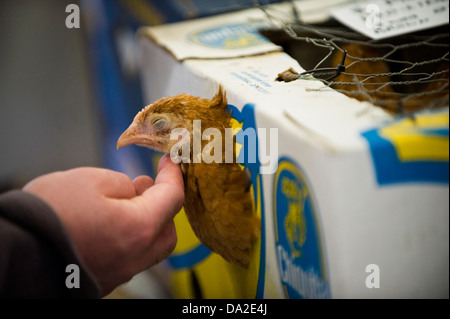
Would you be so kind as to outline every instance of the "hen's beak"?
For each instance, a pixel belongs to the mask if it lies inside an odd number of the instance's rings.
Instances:
[[[121,147],[130,145],[134,144],[142,146],[147,146],[153,145],[154,141],[150,135],[139,132],[139,129],[137,125],[133,123],[130,126],[127,130],[122,133],[117,142],[117,149]]]

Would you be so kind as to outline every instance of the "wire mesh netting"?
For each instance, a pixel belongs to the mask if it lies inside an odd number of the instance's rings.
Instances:
[[[279,73],[278,81],[292,81],[313,76],[323,81],[325,86],[316,90],[333,89],[361,101],[368,101],[393,113],[401,113],[449,106],[449,38],[448,25],[383,40],[373,40],[342,25],[331,19],[319,24],[308,24],[301,21],[302,12],[292,4],[291,17],[281,17],[265,7],[257,5],[277,27],[263,30],[262,34],[283,47],[288,54],[297,59],[306,72],[299,73],[292,68]]]

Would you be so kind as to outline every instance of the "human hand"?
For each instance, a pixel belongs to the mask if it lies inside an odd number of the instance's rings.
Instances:
[[[155,181],[147,176],[140,176],[133,181],[124,174],[105,169],[85,167],[47,174],[32,180],[22,189],[41,198],[51,206],[60,218],[71,236],[79,256],[94,276],[102,290],[102,297],[119,285],[129,280],[138,273],[158,263],[170,255],[174,248],[177,240],[173,219],[182,206],[184,199],[183,180],[179,166],[172,162],[166,154],[160,161]]]

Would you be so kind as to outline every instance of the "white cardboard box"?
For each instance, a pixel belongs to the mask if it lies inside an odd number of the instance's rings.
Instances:
[[[147,104],[164,96],[184,93],[211,98],[221,83],[227,92],[228,103],[234,106],[233,116],[246,127],[265,128],[268,142],[270,128],[277,128],[276,158],[271,163],[274,173],[258,175],[258,162],[251,169],[256,201],[260,200],[262,234],[255,287],[244,287],[246,274],[238,271],[240,276],[229,290],[214,283],[228,271],[236,271],[228,266],[200,266],[208,261],[208,254],[174,268],[174,272],[187,268],[198,269],[199,287],[207,286],[202,297],[227,298],[241,297],[288,298],[449,298],[449,236],[448,139],[449,117],[448,108],[434,113],[419,113],[414,124],[410,118],[395,118],[367,102],[360,102],[331,90],[322,91],[310,90],[324,85],[318,80],[299,80],[288,83],[274,81],[278,73],[292,67],[300,72],[302,67],[279,47],[260,37],[252,28],[252,23],[263,24],[264,15],[256,8],[246,11],[167,25],[145,28],[140,31],[141,72]],[[264,136],[258,136],[259,159],[262,159]],[[179,233],[179,246],[187,242]]]

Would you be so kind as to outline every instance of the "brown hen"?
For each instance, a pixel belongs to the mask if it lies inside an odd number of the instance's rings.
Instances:
[[[185,197],[184,208],[193,231],[201,242],[210,249],[220,255],[229,262],[247,268],[250,261],[250,254],[253,243],[260,236],[260,220],[254,212],[250,188],[249,178],[236,161],[235,150],[235,138],[232,139],[233,162],[225,161],[226,150],[225,128],[231,128],[230,117],[227,111],[227,98],[221,86],[216,94],[211,100],[184,94],[161,99],[146,107],[137,114],[129,127],[120,137],[117,143],[118,148],[126,145],[135,144],[166,153],[171,153],[171,156],[182,155],[181,169],[183,173],[185,186]],[[221,160],[210,163],[205,162],[198,150],[193,148],[194,134],[194,120],[201,120],[201,137],[206,128],[215,128],[220,131],[221,137],[212,136],[221,140],[222,151]],[[189,142],[188,155],[182,154],[186,149],[182,148],[177,151],[172,147],[183,144],[183,140]],[[211,139],[201,140],[201,150],[205,150],[205,146],[212,141]],[[184,134],[170,136],[175,129],[184,130]],[[213,155],[219,149],[213,148],[209,154]]]

